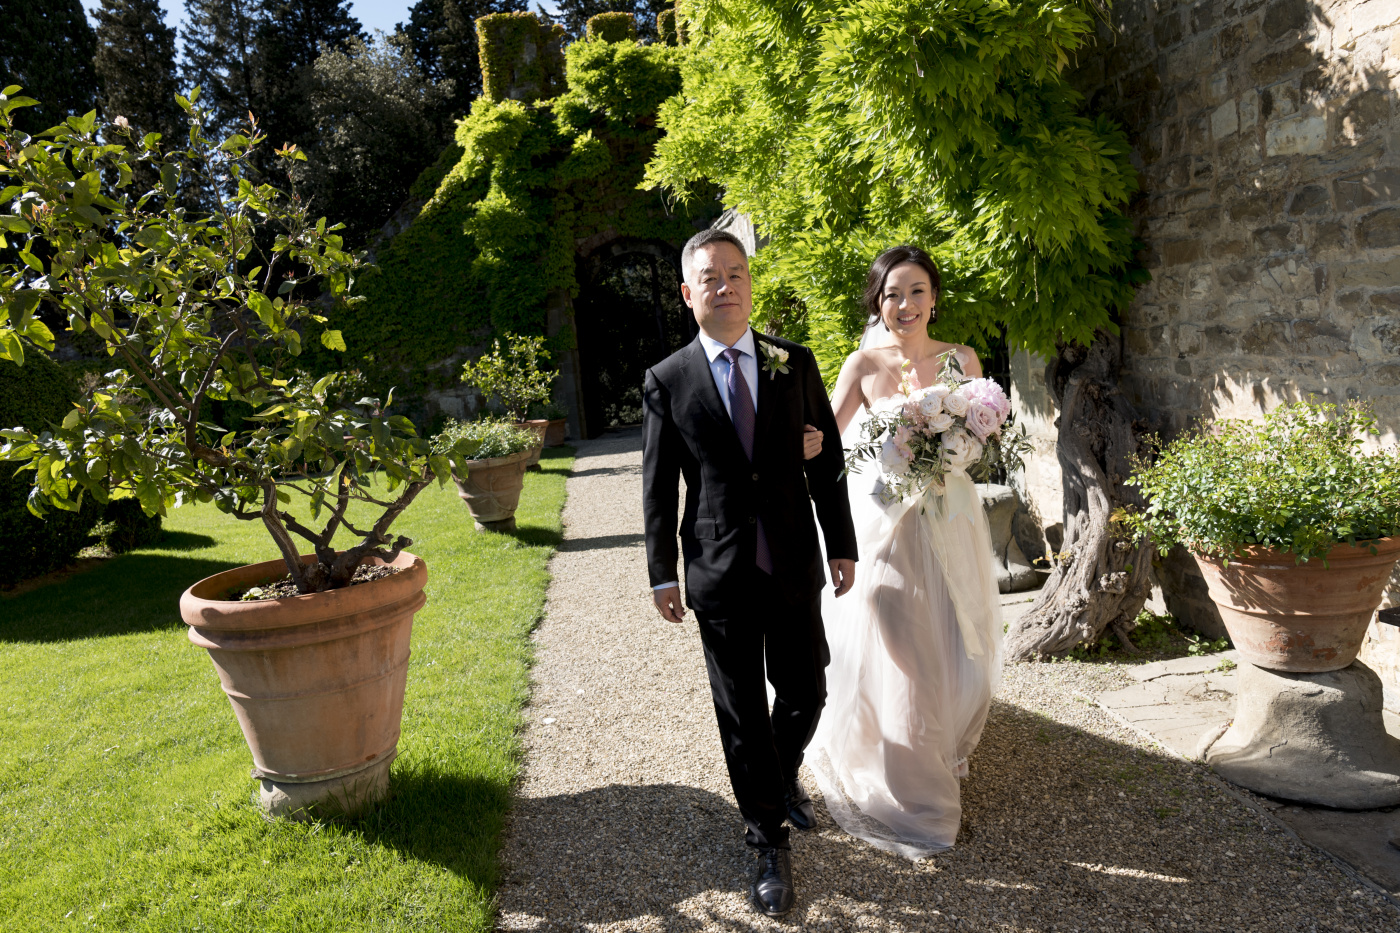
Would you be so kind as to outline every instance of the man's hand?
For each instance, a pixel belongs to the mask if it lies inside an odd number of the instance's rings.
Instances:
[[[673,623],[684,623],[685,610],[682,602],[679,584],[667,587],[653,590],[653,601],[662,618]]]
[[[807,423],[804,427],[803,444],[803,460],[811,460],[820,454],[824,436],[821,430]]]
[[[830,569],[832,583],[835,588],[835,596],[840,597],[849,591],[854,584],[855,561],[851,559],[833,559],[828,561]]]

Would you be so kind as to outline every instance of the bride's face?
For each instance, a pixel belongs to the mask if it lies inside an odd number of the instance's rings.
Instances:
[[[927,332],[934,307],[935,300],[928,273],[918,263],[903,263],[894,267],[887,275],[881,297],[881,317],[886,327],[893,335],[903,337]]]

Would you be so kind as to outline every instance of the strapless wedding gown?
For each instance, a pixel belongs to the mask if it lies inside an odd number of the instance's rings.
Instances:
[[[821,607],[832,658],[828,671],[828,700],[806,759],[824,795],[827,809],[844,831],[884,849],[917,859],[953,846],[961,817],[959,780],[968,774],[968,757],[979,742],[1002,665],[1002,626],[989,529],[975,487],[964,473],[950,475],[945,495],[927,494],[922,500],[882,502],[879,466],[866,462],[849,474],[849,491],[859,550],[855,586],[837,601],[827,587]],[[862,413],[842,440],[849,450],[869,413]]]

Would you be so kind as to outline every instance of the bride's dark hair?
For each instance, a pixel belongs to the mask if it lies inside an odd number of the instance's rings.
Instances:
[[[933,298],[932,322],[937,320],[937,304],[941,294],[940,273],[930,256],[923,249],[908,245],[901,245],[884,250],[878,255],[871,266],[863,299],[867,314],[867,330],[880,322],[880,307],[883,288],[890,271],[900,264],[911,263],[919,265],[929,275]]]

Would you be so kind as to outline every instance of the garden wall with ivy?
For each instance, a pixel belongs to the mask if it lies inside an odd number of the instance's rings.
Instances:
[[[455,383],[460,360],[501,333],[548,335],[551,351],[565,355],[573,346],[572,326],[549,328],[549,306],[578,295],[577,264],[586,253],[617,239],[659,241],[679,246],[705,222],[710,205],[674,210],[659,192],[638,190],[659,136],[655,116],[661,103],[680,89],[679,59],[685,49],[666,44],[639,45],[627,30],[611,22],[559,53],[560,30],[544,26],[530,13],[507,13],[478,19],[486,90],[457,128],[454,141],[417,181],[412,194],[423,204],[409,225],[376,251],[377,268],[365,275],[360,290],[366,300],[339,314],[328,326],[342,330],[348,347],[346,362],[420,400],[418,414],[432,418],[420,401],[430,392]],[[556,60],[563,63],[562,94],[560,84]]]

